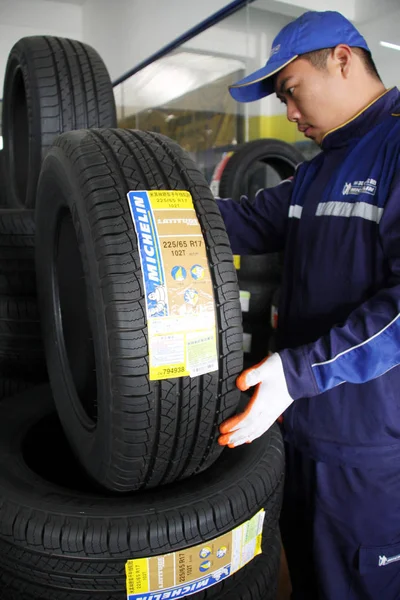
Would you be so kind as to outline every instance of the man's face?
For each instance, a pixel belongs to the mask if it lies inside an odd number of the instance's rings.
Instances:
[[[346,109],[344,81],[337,64],[329,58],[326,70],[318,69],[305,59],[298,58],[277,74],[275,81],[275,89],[277,96],[287,107],[287,116],[290,121],[296,122],[299,130],[303,132],[305,136],[320,144],[325,134],[329,131],[343,124],[348,118]]]

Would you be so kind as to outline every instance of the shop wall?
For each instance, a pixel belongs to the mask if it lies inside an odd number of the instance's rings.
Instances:
[[[105,60],[113,79],[115,79],[174,40],[181,35],[230,3],[226,0],[203,0],[199,1],[189,0],[119,0],[115,2],[108,0],[87,0],[83,6],[83,32],[86,41],[95,46]]]
[[[388,87],[396,86],[400,87],[400,51],[380,46],[381,41],[388,42],[400,46],[400,31],[399,27],[400,19],[400,8],[399,3],[387,2],[386,6],[380,7],[387,10],[381,10],[379,14],[375,14],[373,19],[367,22],[363,22],[358,25],[359,29],[366,39],[383,82]]]

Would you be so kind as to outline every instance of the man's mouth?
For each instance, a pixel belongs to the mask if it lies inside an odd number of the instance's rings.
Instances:
[[[298,130],[306,135],[308,130],[312,128],[308,126],[300,126],[299,125]]]

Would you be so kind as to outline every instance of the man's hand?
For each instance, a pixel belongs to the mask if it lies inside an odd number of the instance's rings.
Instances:
[[[243,392],[256,384],[256,388],[244,412],[228,419],[220,425],[220,431],[221,435],[218,440],[220,445],[227,445],[232,448],[244,443],[249,443],[260,436],[269,429],[272,425],[293,401],[289,394],[283,369],[282,361],[278,353],[274,353],[259,364],[244,371],[238,378],[236,382],[238,388]]]

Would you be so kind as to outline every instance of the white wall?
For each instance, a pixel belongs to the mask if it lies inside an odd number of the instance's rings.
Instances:
[[[400,51],[386,48],[380,45],[380,41],[385,41],[400,46],[400,31],[399,27],[400,19],[400,7],[397,1],[394,3],[390,2],[390,6],[379,16],[368,22],[360,24],[358,27],[366,39],[372,53],[374,60],[384,84],[388,87],[396,86],[400,87]]]
[[[94,46],[106,62],[113,80],[120,76],[202,21],[230,3],[229,0],[86,0],[83,6],[83,33],[85,41]]]
[[[36,35],[53,35],[82,40],[83,31],[82,26],[82,7],[74,4],[55,2],[48,0],[1,0],[0,7],[0,99],[2,95],[4,75],[8,54],[15,43],[22,37]]]

